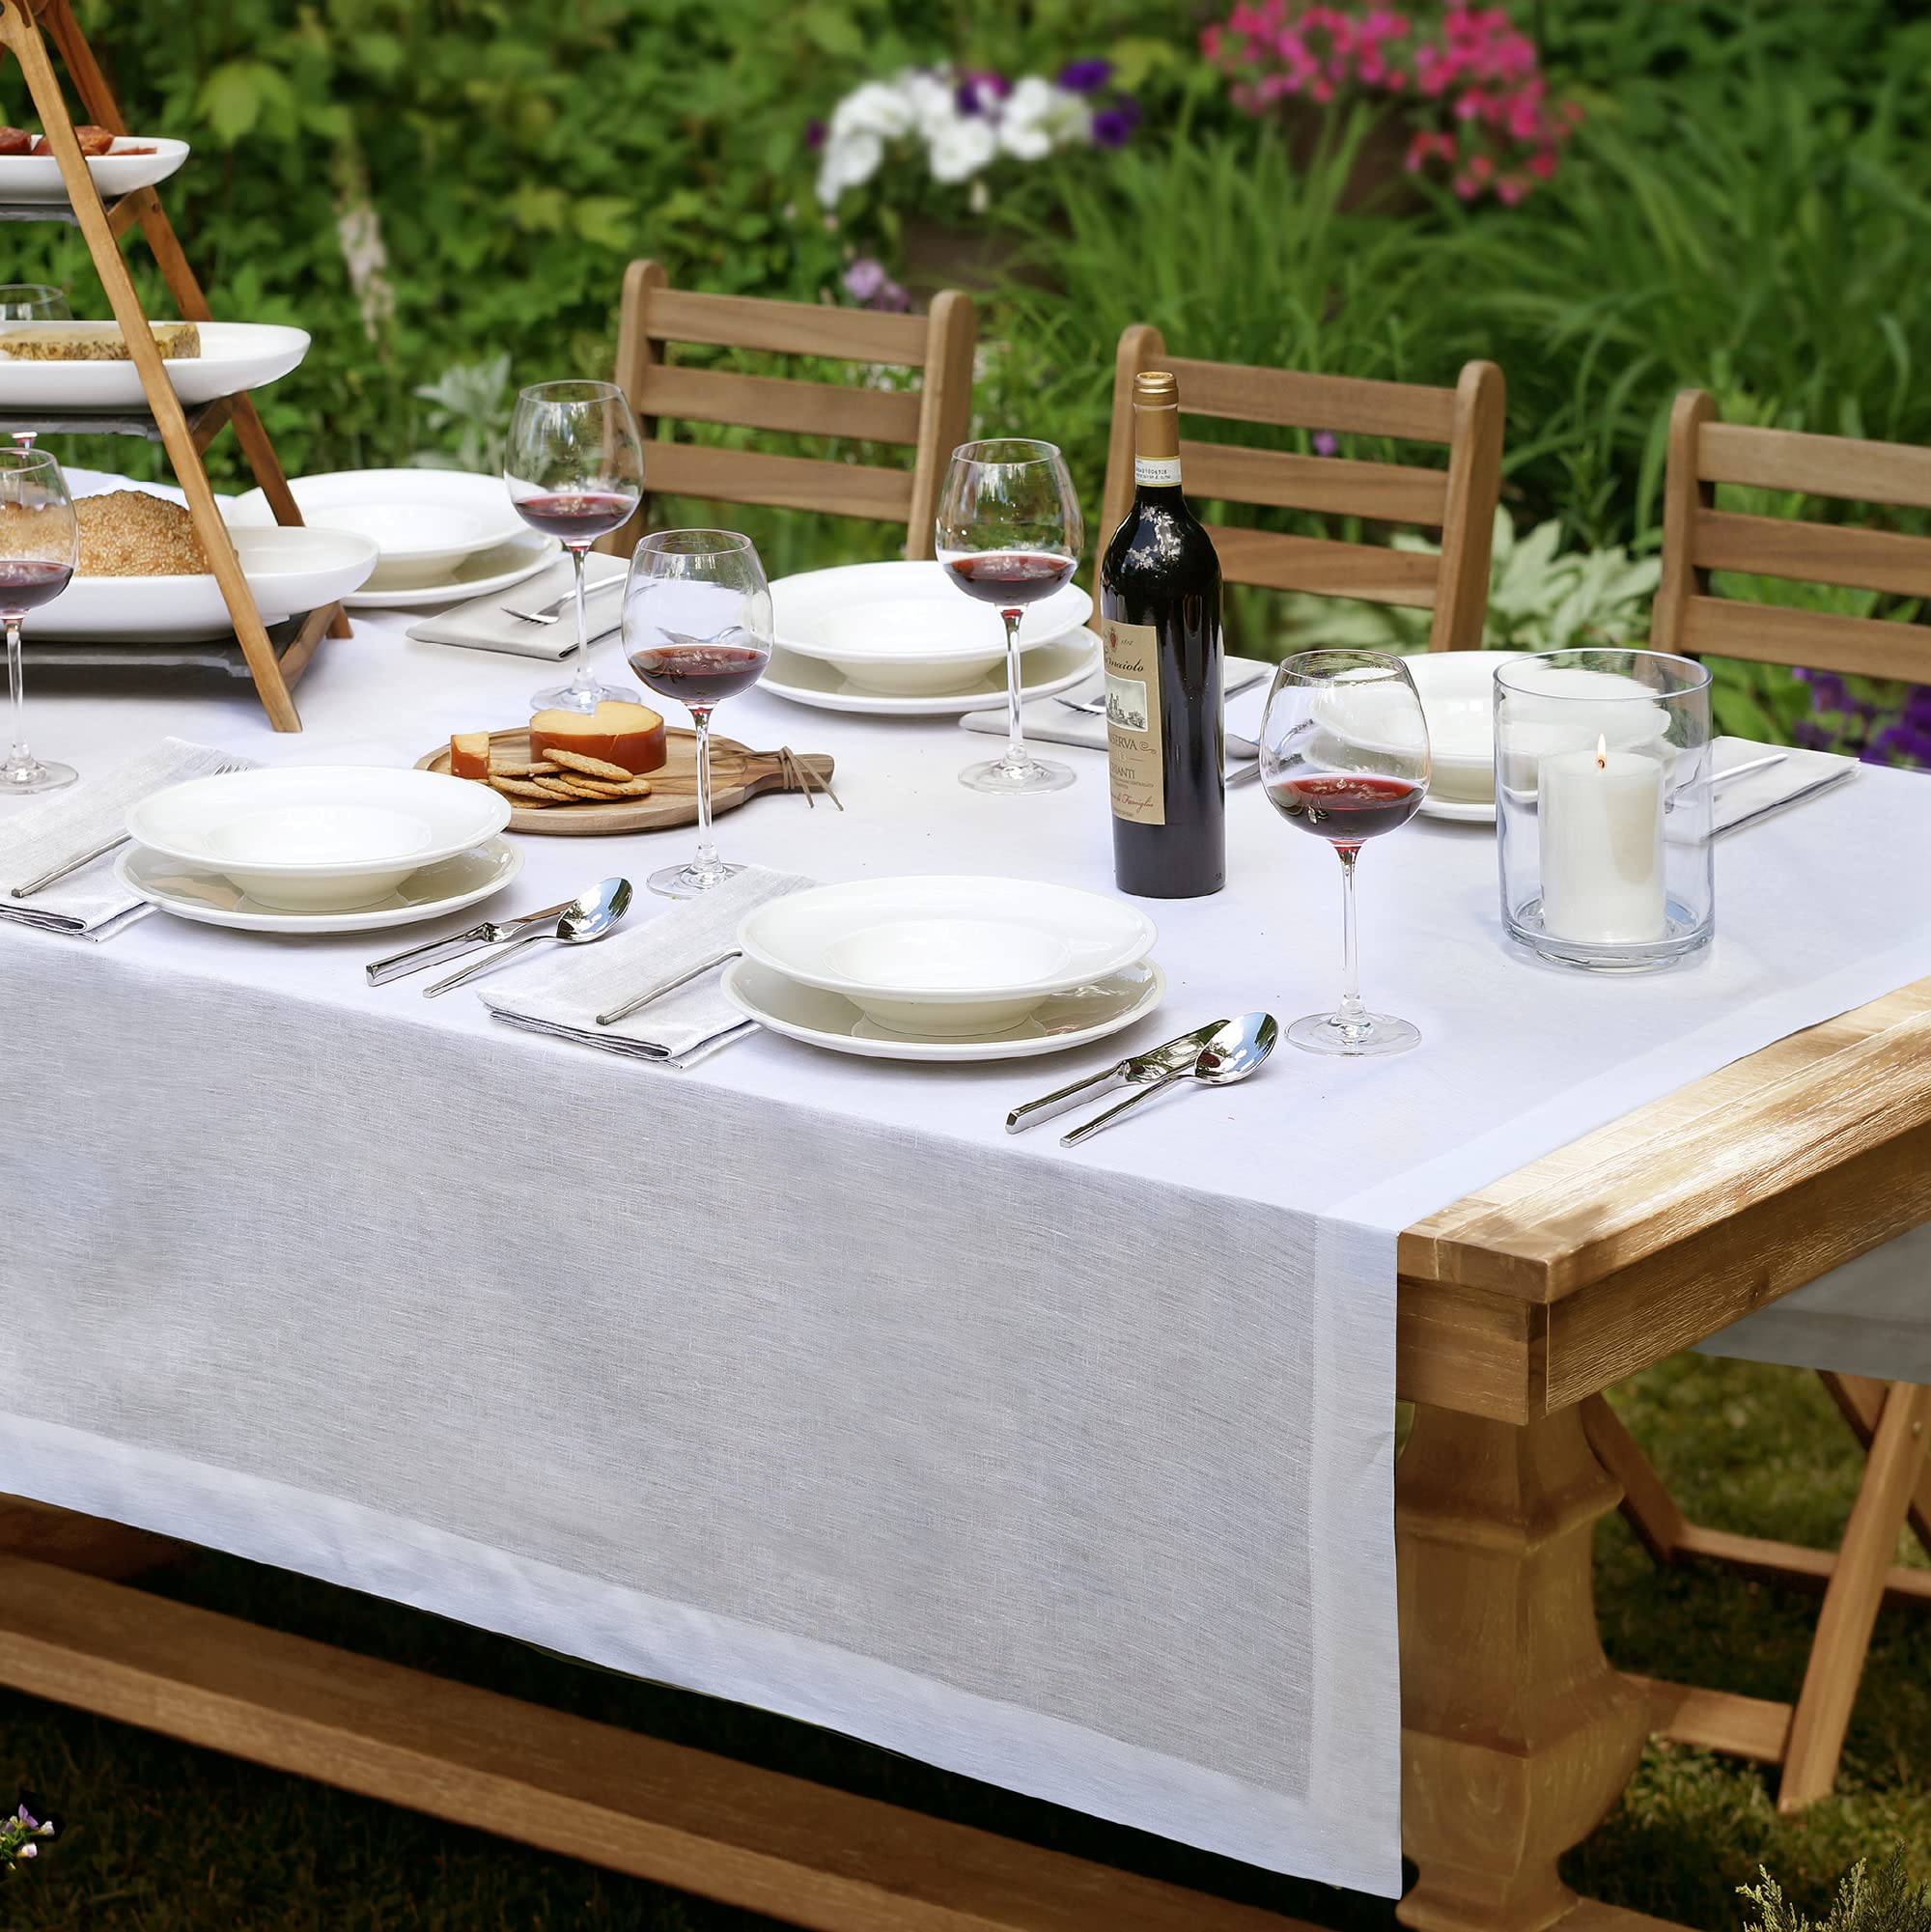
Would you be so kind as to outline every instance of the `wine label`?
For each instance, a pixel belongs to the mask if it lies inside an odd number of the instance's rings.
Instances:
[[[1102,630],[1107,714],[1111,805],[1114,816],[1137,824],[1162,826],[1166,823],[1157,627],[1137,625],[1105,618]]]
[[[1182,480],[1180,458],[1150,458],[1136,456],[1134,462],[1134,480],[1137,485],[1157,486],[1179,486]]]

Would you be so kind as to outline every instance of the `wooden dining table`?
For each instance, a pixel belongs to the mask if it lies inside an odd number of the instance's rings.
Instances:
[[[1931,1218],[1931,978],[1751,1053],[1475,1191],[1405,1231],[1399,1246],[1398,1390],[1415,1412],[1397,1473],[1405,1852],[1418,1873],[1396,1917],[1424,1932],[1624,1932],[1664,1922],[1574,1896],[1556,1865],[1614,1807],[1660,1716],[1719,1730],[1752,1701],[1656,1685],[1616,1672],[1602,1651],[1591,1594],[1592,1529],[1619,1491],[1591,1451],[1582,1421],[1584,1400]],[[1257,1909],[257,1627],[142,1591],[132,1578],[178,1548],[141,1532],[20,1500],[0,1513],[0,1681],[19,1690],[825,1932],[1279,1932],[1292,1921]]]

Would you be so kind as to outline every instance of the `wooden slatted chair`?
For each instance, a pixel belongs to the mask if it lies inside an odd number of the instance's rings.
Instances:
[[[644,425],[646,491],[808,511],[907,525],[906,556],[931,558],[938,498],[950,452],[967,437],[976,322],[971,298],[953,290],[938,294],[925,316],[898,315],[767,299],[690,293],[672,289],[659,263],[643,259],[630,264],[624,282],[615,377]],[[680,343],[915,368],[923,378],[917,390],[888,390],[677,365],[664,352]],[[908,446],[914,454],[909,469],[674,441],[658,431],[663,419]],[[648,494],[636,518],[602,546],[621,554],[632,548],[650,515]]]
[[[1711,572],[1726,571],[1931,598],[1931,538],[1718,510],[1719,484],[1931,510],[1931,450],[1721,423],[1709,394],[1692,389],[1677,396],[1669,425],[1662,571],[1651,635],[1655,648],[1875,676],[1931,679],[1931,637],[1918,626],[1754,603],[1712,594]],[[1891,1561],[1905,1524],[1931,1552],[1931,1471],[1925,1456],[1931,1386],[1820,1371],[1825,1387],[1868,1454],[1858,1497],[1840,1546],[1834,1553],[1721,1531],[1689,1522],[1633,1439],[1601,1395],[1586,1403],[1584,1421],[1597,1455],[1624,1487],[1623,1515],[1658,1563],[1697,1556],[1768,1581],[1822,1590],[1825,1598],[1795,1705],[1690,1687],[1651,1684],[1658,1731],[1681,1741],[1780,1767],[1778,1810],[1795,1813],[1832,1790],[1879,1608],[1885,1601],[1931,1609],[1931,1574]]]
[[[1181,455],[1189,499],[1290,509],[1420,526],[1441,532],[1441,556],[1254,529],[1209,525],[1226,581],[1432,609],[1431,650],[1481,647],[1504,428],[1505,389],[1501,369],[1486,361],[1469,362],[1452,389],[1170,357],[1159,328],[1142,322],[1124,329],[1119,344],[1107,468],[1099,534],[1102,548],[1128,511],[1133,496],[1133,383],[1140,371],[1164,368],[1176,376],[1183,417],[1191,415],[1446,445],[1446,469],[1182,440]]]

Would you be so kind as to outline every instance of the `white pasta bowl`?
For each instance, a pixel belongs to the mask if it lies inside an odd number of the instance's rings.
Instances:
[[[860,688],[897,696],[932,695],[965,687],[1005,658],[1003,625],[995,607],[960,590],[937,561],[899,561],[839,567],[782,577],[771,584],[776,642],[790,651],[829,663]],[[1021,653],[1064,637],[1084,624],[1093,607],[1089,595],[1070,583],[1023,610],[1017,635]]]
[[[913,877],[854,882],[806,890],[758,907],[742,922],[737,939],[747,959],[802,985],[841,994],[880,1026],[938,1037],[986,1032],[1020,1024],[1048,998],[1136,965],[1151,952],[1158,931],[1146,914],[1114,899],[1038,882],[982,877]]]
[[[358,767],[298,767],[254,770],[189,781],[144,798],[128,814],[126,828],[134,843],[170,858],[216,871],[265,907],[304,911],[340,911],[380,900],[417,870],[477,845],[505,828],[510,815],[509,800],[484,786],[419,770]]]

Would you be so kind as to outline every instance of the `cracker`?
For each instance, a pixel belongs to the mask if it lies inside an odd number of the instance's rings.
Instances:
[[[611,782],[628,782],[637,775],[611,761],[595,758],[586,754],[551,747],[545,755],[570,771]]]
[[[528,778],[538,775],[553,775],[560,768],[547,761],[518,761],[492,757],[490,762],[490,770],[492,775]]]
[[[541,804],[552,803],[552,795],[541,789],[537,783],[529,780],[500,776],[492,772],[487,782],[490,788],[519,802]]]
[[[626,786],[568,775],[558,781],[570,785],[579,796],[606,801],[630,799],[648,796],[651,789],[646,781],[636,780]]]
[[[579,802],[582,795],[574,791],[564,779],[546,776],[540,776],[528,781],[533,785],[540,788],[546,796],[563,802]]]

